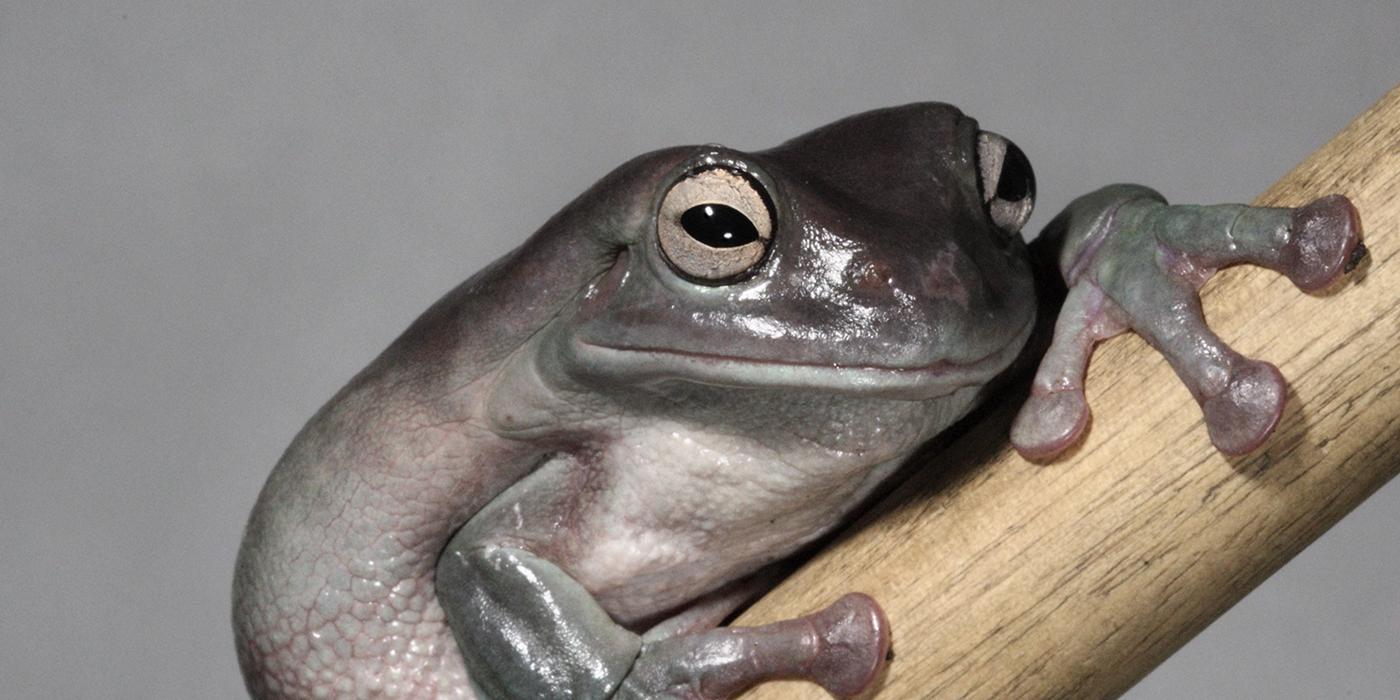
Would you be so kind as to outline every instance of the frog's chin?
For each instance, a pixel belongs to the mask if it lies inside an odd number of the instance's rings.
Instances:
[[[741,388],[769,388],[817,391],[905,400],[926,400],[949,395],[961,389],[984,386],[1009,366],[1025,343],[1025,333],[1019,333],[1002,347],[986,356],[967,362],[942,360],[911,367],[850,364],[819,364],[806,362],[750,358],[719,353],[689,351],[666,348],[608,346],[574,338],[571,342],[576,366],[591,375],[628,383],[641,383],[675,380]]]

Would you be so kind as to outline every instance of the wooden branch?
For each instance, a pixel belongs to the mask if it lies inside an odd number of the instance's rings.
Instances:
[[[741,616],[736,624],[754,624],[797,616],[821,608],[849,590],[869,593],[883,605],[892,624],[895,656],[875,698],[1111,697],[1121,694],[1400,470],[1400,246],[1400,88],[1394,90],[1257,200],[1257,204],[1296,206],[1327,193],[1344,192],[1358,206],[1372,259],[1359,276],[1328,297],[1305,296],[1279,275],[1247,266],[1224,271],[1206,287],[1205,308],[1214,329],[1241,352],[1279,365],[1291,385],[1288,407],[1277,433],[1260,452],[1243,459],[1226,459],[1211,447],[1197,407],[1162,359],[1135,336],[1122,336],[1100,346],[1087,382],[1094,423],[1081,446],[1047,465],[1028,464],[1007,446],[1010,404],[977,425],[899,488],[858,525]],[[816,685],[766,684],[747,698],[827,697]]]

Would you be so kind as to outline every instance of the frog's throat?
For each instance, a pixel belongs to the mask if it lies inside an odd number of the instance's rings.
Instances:
[[[786,388],[914,400],[937,398],[967,387],[986,385],[1011,364],[1024,346],[1034,325],[1034,318],[1029,318],[1003,345],[985,356],[969,361],[939,360],[919,366],[891,366],[875,364],[816,364],[799,360],[760,359],[716,353],[678,350],[670,348],[602,345],[574,337],[570,344],[578,362],[599,374],[642,382],[669,379],[677,379],[718,386]]]

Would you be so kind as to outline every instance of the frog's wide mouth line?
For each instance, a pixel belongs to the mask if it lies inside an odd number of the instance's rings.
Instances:
[[[890,366],[871,364],[821,364],[798,360],[748,357],[668,348],[616,346],[594,343],[576,337],[572,341],[576,355],[584,364],[611,374],[629,374],[639,380],[675,378],[722,386],[812,389],[855,394],[887,395],[892,398],[925,399],[945,395],[962,388],[986,383],[1010,365],[1022,347],[1032,324],[1027,325],[998,349],[980,358],[965,362],[942,360],[919,366]]]

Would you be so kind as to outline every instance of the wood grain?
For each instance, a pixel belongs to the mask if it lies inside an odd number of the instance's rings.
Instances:
[[[1100,698],[1120,695],[1400,470],[1400,235],[1400,88],[1394,90],[1260,197],[1256,204],[1295,206],[1336,191],[1350,196],[1360,211],[1371,260],[1350,282],[1324,296],[1305,296],[1276,274],[1246,266],[1223,271],[1204,290],[1205,309],[1215,331],[1244,354],[1277,363],[1290,383],[1289,404],[1278,431],[1258,454],[1229,460],[1211,448],[1197,406],[1161,358],[1134,336],[1122,336],[1099,346],[1089,375],[1088,394],[1095,419],[1082,445],[1047,465],[1030,464],[1011,451],[1006,437],[1013,405],[994,411],[902,485],[862,521],[741,616],[735,624],[754,624],[792,617],[823,607],[847,591],[865,591],[882,603],[892,623],[895,657],[874,697],[879,698]],[[818,686],[777,682],[754,690],[750,698],[826,698]]]

